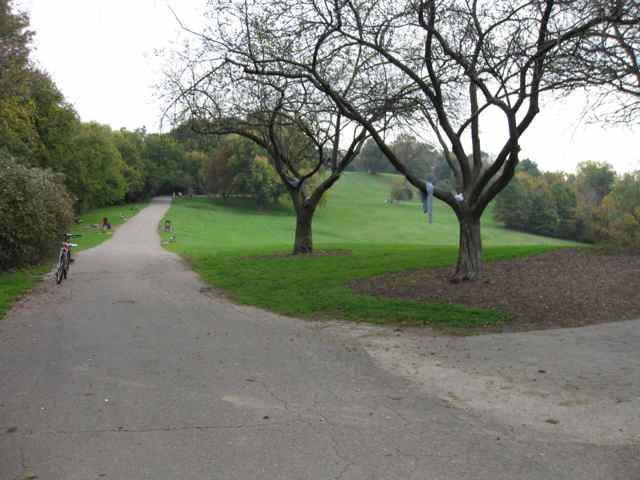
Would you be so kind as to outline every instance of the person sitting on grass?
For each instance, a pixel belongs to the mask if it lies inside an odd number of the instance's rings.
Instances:
[[[111,230],[112,228],[112,226],[107,217],[103,217],[101,227],[104,230]]]

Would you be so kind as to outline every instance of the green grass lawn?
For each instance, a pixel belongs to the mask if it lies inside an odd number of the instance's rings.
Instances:
[[[107,217],[114,227],[121,224],[144,208],[147,203],[138,203],[93,210],[81,215],[81,223],[74,226],[72,233],[83,235],[73,241],[79,245],[74,251],[81,251],[95,246],[107,240],[111,236],[111,232],[105,232],[91,226],[100,223],[103,217]],[[0,319],[7,312],[12,302],[29,290],[48,272],[53,268],[54,260],[50,260],[40,265],[14,272],[0,272]]]
[[[0,320],[5,315],[13,301],[20,297],[25,292],[32,288],[42,277],[45,274],[51,269],[51,265],[42,265],[40,266],[14,272],[6,272],[0,273]]]
[[[505,321],[507,316],[499,312],[454,306],[390,300],[355,294],[347,287],[350,281],[385,273],[454,264],[457,255],[458,226],[454,215],[446,205],[436,201],[433,225],[428,224],[418,202],[386,205],[391,176],[350,173],[345,175],[330,192],[327,204],[317,212],[314,221],[314,249],[319,250],[349,250],[349,255],[298,257],[269,255],[275,253],[287,253],[292,249],[295,215],[289,210],[259,211],[246,201],[212,202],[204,198],[176,200],[165,218],[173,222],[177,241],[168,247],[187,258],[206,281],[225,290],[236,302],[254,305],[284,314],[307,318],[340,318],[377,323],[396,322],[452,327],[476,326]],[[501,259],[543,252],[573,243],[506,230],[493,220],[489,211],[482,225],[486,260]]]

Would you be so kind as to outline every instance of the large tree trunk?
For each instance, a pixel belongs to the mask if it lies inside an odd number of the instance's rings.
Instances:
[[[309,198],[306,198],[302,189],[290,189],[289,191],[296,213],[296,224],[295,239],[293,251],[293,255],[312,253],[313,249],[312,232],[312,222],[317,204],[318,203]]]
[[[294,255],[312,253],[313,249],[312,232],[312,222],[314,209],[306,207],[296,208],[296,216],[297,214],[296,225],[295,240],[293,252]]]
[[[458,218],[460,227],[458,259],[455,272],[451,280],[454,284],[464,281],[470,281],[479,278],[481,270],[482,254],[482,250],[480,226],[480,218],[470,214],[460,214]]]

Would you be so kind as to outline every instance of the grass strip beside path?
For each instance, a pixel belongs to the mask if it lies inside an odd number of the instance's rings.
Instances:
[[[105,232],[100,229],[90,226],[101,223],[102,218],[107,217],[114,227],[118,226],[139,212],[148,203],[136,203],[93,210],[80,215],[81,223],[74,226],[72,232],[83,236],[73,241],[80,245],[73,250],[79,251],[94,247],[111,238],[112,232]],[[51,270],[56,260],[53,259],[38,265],[13,272],[0,272],[0,320],[4,316],[14,302],[32,288],[47,273]]]
[[[4,272],[0,273],[0,320],[4,316],[13,302],[31,288],[51,269],[50,265],[42,265],[14,272]]]
[[[72,240],[79,245],[73,249],[76,251],[82,251],[97,246],[112,237],[113,231],[103,230],[94,226],[100,225],[104,217],[107,217],[113,228],[117,227],[135,215],[141,210],[149,204],[147,203],[136,203],[124,205],[115,206],[92,210],[81,215],[80,217],[81,223],[74,225],[71,232],[82,236]]]

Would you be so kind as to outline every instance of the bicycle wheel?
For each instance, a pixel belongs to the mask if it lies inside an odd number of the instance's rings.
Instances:
[[[70,253],[67,251],[66,255],[65,253],[64,266],[64,279],[67,279],[67,275],[70,267]]]
[[[64,254],[61,254],[59,260],[56,272],[56,284],[60,284],[62,280],[65,275],[64,260]]]

